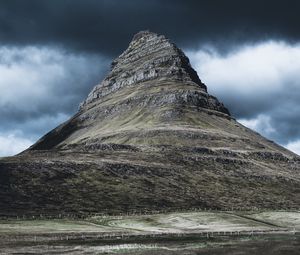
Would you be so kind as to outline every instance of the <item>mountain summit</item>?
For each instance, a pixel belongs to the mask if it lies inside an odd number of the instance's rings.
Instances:
[[[142,31],[135,35],[127,50],[116,59],[112,64],[112,70],[102,83],[94,88],[83,105],[89,104],[95,100],[107,95],[126,86],[137,86],[136,84],[147,81],[156,81],[160,80],[165,81],[179,81],[187,83],[185,84],[197,85],[198,89],[207,92],[206,87],[200,80],[195,70],[191,67],[188,59],[180,49],[179,49],[165,37],[146,31]]]
[[[135,35],[126,50],[112,63],[110,72],[99,85],[95,86],[73,117],[47,134],[27,150],[16,156],[0,160],[0,204],[3,214],[69,213],[110,212],[125,212],[133,210],[211,208],[217,209],[242,208],[285,209],[299,207],[300,173],[300,160],[297,155],[268,140],[237,122],[222,103],[216,98],[208,94],[206,86],[202,83],[185,54],[164,36],[147,31],[142,31]]]

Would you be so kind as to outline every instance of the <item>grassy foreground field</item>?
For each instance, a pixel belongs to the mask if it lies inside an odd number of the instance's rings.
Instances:
[[[267,212],[228,212],[212,211],[210,212],[188,212],[145,215],[109,216],[95,216],[80,220],[62,219],[40,219],[30,220],[8,219],[0,221],[0,254],[105,254],[109,253],[126,254],[224,254],[226,250],[231,254],[256,254],[252,252],[268,254],[268,246],[271,254],[297,254],[300,248],[300,212],[271,211]],[[242,249],[245,253],[237,253]],[[272,250],[276,247],[277,253]],[[278,253],[283,249],[283,253]]]

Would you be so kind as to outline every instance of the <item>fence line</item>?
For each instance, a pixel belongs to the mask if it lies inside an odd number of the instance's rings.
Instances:
[[[110,211],[95,213],[70,213],[48,214],[34,214],[10,215],[11,216],[4,215],[0,215],[0,220],[18,220],[55,219],[83,219],[95,217],[103,217],[103,218],[132,216],[151,215],[158,214],[177,213],[181,213],[204,212],[216,212],[214,213],[223,212],[241,212],[245,211],[258,212],[275,211],[284,212],[299,211],[300,213],[300,208],[296,208],[274,209],[251,207],[252,208],[246,207],[235,207],[219,209],[213,208],[199,208],[196,207],[187,209],[181,208],[173,208],[161,210],[132,210],[125,212],[108,212]]]

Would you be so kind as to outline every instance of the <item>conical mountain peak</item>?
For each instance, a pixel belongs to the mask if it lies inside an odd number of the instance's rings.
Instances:
[[[203,126],[203,118],[200,113],[213,115],[227,119],[231,119],[229,112],[218,99],[208,94],[205,86],[199,78],[196,72],[190,65],[189,60],[179,48],[164,36],[147,31],[142,31],[135,35],[126,50],[112,62],[111,70],[101,83],[95,86],[81,106],[79,111],[74,117],[45,136],[32,146],[30,150],[60,148],[85,148],[86,144],[101,143],[130,144],[137,142],[141,144],[156,143],[161,143],[159,136],[146,140],[144,136],[152,136],[157,130],[164,129],[170,125],[180,129]],[[165,135],[164,145],[174,143],[174,137]],[[187,138],[180,142],[185,146],[189,143]],[[145,130],[140,133],[140,129]]]
[[[188,85],[193,85],[198,87],[201,91],[205,93],[207,92],[206,87],[199,78],[196,72],[191,66],[189,60],[182,51],[177,46],[164,36],[148,31],[141,31],[134,36],[127,49],[117,58],[112,62],[111,71],[99,85],[95,87],[86,100],[82,105],[86,105],[93,102],[98,99],[102,99],[103,97],[124,87],[133,86],[138,86],[141,82],[158,81],[183,82]]]

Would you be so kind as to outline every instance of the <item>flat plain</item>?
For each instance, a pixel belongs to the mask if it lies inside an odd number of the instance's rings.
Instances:
[[[159,254],[258,254],[262,251],[266,254],[297,254],[300,248],[300,211],[294,211],[214,211],[197,211],[193,212],[176,212],[141,215],[92,215],[83,219],[69,219],[65,218],[57,219],[36,218],[32,219],[1,219],[0,224],[0,254],[126,254],[152,255]]]

